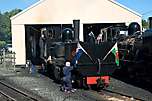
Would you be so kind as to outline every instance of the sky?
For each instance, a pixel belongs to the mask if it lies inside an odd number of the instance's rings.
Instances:
[[[143,19],[146,19],[150,16],[152,16],[152,0],[115,0],[122,4],[131,9],[137,12],[142,15],[143,15]],[[28,7],[38,1],[40,0],[0,0],[0,11],[2,12],[9,11],[16,8],[24,9]]]
[[[122,4],[131,9],[139,13],[140,14],[141,14],[143,19],[147,19],[148,17],[152,16],[152,0],[115,0]]]
[[[8,11],[9,11],[16,8],[22,9],[22,10],[37,2],[38,1],[40,0],[0,0],[0,10],[2,13]]]

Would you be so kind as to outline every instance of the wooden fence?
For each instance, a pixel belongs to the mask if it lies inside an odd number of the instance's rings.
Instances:
[[[6,68],[9,69],[14,69],[15,71],[15,58],[16,60],[15,56],[15,52],[11,52],[7,51],[4,49],[3,48],[0,52],[0,67]]]

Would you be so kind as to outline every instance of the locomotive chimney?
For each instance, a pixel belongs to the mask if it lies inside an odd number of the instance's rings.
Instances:
[[[152,17],[149,17],[149,29],[152,29]]]
[[[74,41],[78,42],[79,40],[79,36],[80,24],[80,20],[73,20],[73,24],[74,32]]]

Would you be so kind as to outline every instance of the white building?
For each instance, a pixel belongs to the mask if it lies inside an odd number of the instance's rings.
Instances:
[[[141,15],[128,8],[113,0],[40,0],[40,1],[24,10],[11,18],[12,30],[12,40],[13,48],[16,53],[16,65],[24,65],[26,62],[26,40],[25,36],[26,36],[25,26],[28,25],[32,25],[59,24],[72,24],[73,19],[80,19],[80,30],[82,33],[83,29],[83,24],[92,23],[124,23],[127,25],[131,23],[132,22],[138,22],[141,26]],[[80,40],[83,40],[83,36],[84,35],[80,34]]]

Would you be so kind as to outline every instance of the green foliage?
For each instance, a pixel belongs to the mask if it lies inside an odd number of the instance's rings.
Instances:
[[[0,48],[4,47],[6,44],[6,42],[4,41],[0,41]]]
[[[23,10],[20,9],[16,9],[12,10],[8,12],[4,12],[3,15],[0,11],[0,41],[10,42],[11,40],[11,24],[10,17],[14,16],[15,15],[21,11]]]
[[[142,20],[142,27],[148,29],[149,24],[148,23],[146,20]]]
[[[11,17],[22,11],[21,9],[13,9],[15,10],[11,10],[10,12],[5,12],[4,15],[10,18]]]

